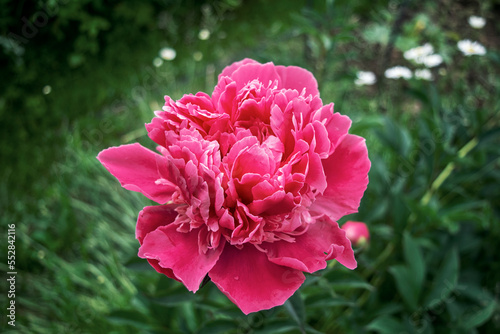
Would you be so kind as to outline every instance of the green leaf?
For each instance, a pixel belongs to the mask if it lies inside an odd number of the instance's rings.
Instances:
[[[324,334],[324,332],[321,332],[308,325],[306,325],[306,333],[309,334]]]
[[[370,323],[365,327],[367,331],[368,330],[374,331],[382,334],[405,333],[405,328],[401,322],[394,317],[388,316],[381,316]]]
[[[303,333],[304,331],[305,322],[306,318],[304,302],[301,296],[299,291],[298,291],[287,300],[284,305],[286,309],[290,315],[297,323],[302,331]]]
[[[468,315],[463,319],[462,325],[466,330],[470,330],[483,324],[492,316],[494,312],[497,307],[495,300],[491,300],[489,304],[486,307],[479,310],[478,311]]]
[[[377,129],[374,131],[381,143],[390,148],[400,155],[403,158],[407,158],[408,155],[412,146],[412,139],[410,134],[408,130],[395,122],[389,118],[385,118],[384,123],[384,129]]]
[[[402,265],[397,265],[389,268],[389,271],[393,276],[395,280],[398,291],[401,297],[405,302],[408,307],[413,311],[417,309],[418,303],[418,290],[415,285],[415,280],[409,267]]]
[[[347,290],[358,288],[369,290],[373,290],[373,286],[366,282],[364,278],[363,278],[354,271],[347,271],[331,270],[323,276],[328,280],[328,284],[332,287],[334,291]]]
[[[180,294],[174,294],[164,297],[152,299],[152,302],[165,306],[175,306],[188,302],[196,300],[196,296],[187,292],[186,293]]]
[[[254,334],[284,334],[293,333],[293,332],[298,330],[297,325],[292,322],[289,320],[284,320],[281,319],[277,320],[273,320],[265,323],[264,328],[255,331]]]
[[[448,252],[443,260],[440,268],[433,281],[431,289],[424,302],[425,307],[431,308],[446,299],[456,289],[459,271],[459,256],[456,248],[452,248]]]
[[[147,272],[151,272],[152,267],[151,266],[147,261],[141,258],[140,258],[136,255],[133,256],[133,257],[128,260],[125,264],[125,267],[130,270],[134,271],[138,271],[142,272],[146,271]]]
[[[356,288],[365,289],[371,291],[375,288],[374,287],[368,283],[363,281],[357,281],[347,282],[349,281],[343,282],[339,281],[339,282],[332,283],[336,291],[341,290],[346,290]]]
[[[109,322],[119,325],[127,325],[146,330],[151,328],[148,322],[148,318],[143,315],[135,310],[118,310],[112,312],[106,317]]]
[[[198,324],[194,310],[194,304],[192,303],[183,303],[180,308],[182,309],[182,318],[185,322],[185,325],[189,328],[190,332],[194,332]]]
[[[230,332],[232,330],[237,330],[238,328],[238,324],[236,321],[229,319],[217,319],[212,321],[208,322],[201,327],[197,333],[198,334],[222,334]]]
[[[372,318],[383,316],[388,316],[395,313],[402,311],[404,307],[403,306],[402,304],[398,302],[399,303],[388,303],[384,305],[381,305],[373,314]]]
[[[333,297],[328,293],[320,292],[306,297],[305,302],[307,309],[319,308],[323,309],[328,307],[337,306],[347,306],[351,307],[356,306],[354,302],[338,297]]]
[[[420,294],[425,277],[425,273],[426,269],[425,264],[421,250],[419,246],[407,231],[405,231],[403,237],[403,248],[405,260],[407,264],[410,269],[410,275],[412,276],[415,283],[417,298]]]

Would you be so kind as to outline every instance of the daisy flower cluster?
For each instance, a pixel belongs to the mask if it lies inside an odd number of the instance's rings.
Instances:
[[[386,70],[384,74],[386,78],[393,79],[398,79],[402,78],[407,80],[412,78],[413,76],[412,72],[409,68],[402,66],[396,66],[390,68]]]
[[[443,58],[440,54],[436,53],[433,46],[429,43],[424,44],[410,49],[403,53],[403,57],[407,60],[417,65],[423,65],[423,68],[418,68],[413,71],[409,68],[404,66],[395,66],[385,70],[384,76],[389,79],[403,79],[408,80],[414,78],[420,80],[432,81],[434,78],[430,69],[437,67],[443,63]],[[481,43],[467,39],[458,41],[457,46],[464,56],[481,55],[486,55],[486,49]],[[373,72],[365,71],[358,71],[357,76],[354,82],[356,86],[373,85],[377,81],[376,76]],[[468,20],[469,25],[475,29],[481,29],[486,25],[486,21],[483,17],[477,16],[470,16]]]
[[[458,49],[466,56],[479,55],[485,55],[486,53],[486,49],[483,45],[476,41],[472,41],[468,39],[464,40],[460,40],[457,44]]]
[[[407,50],[403,55],[405,59],[412,61],[417,64],[423,64],[425,67],[430,68],[438,66],[443,62],[442,56],[438,54],[434,54],[434,48],[430,43],[426,43],[426,44]]]
[[[413,72],[408,68],[404,66],[395,66],[388,69],[384,72],[384,76],[389,79],[403,79],[408,80],[414,78],[420,80],[425,80],[429,81],[433,80],[432,72],[428,69],[418,69]],[[373,72],[367,71],[358,71],[354,83],[358,86],[371,85],[375,84],[377,80],[376,76]]]
[[[358,71],[357,73],[357,77],[354,83],[358,86],[368,85],[372,85],[376,83],[376,76],[373,72],[369,71]]]

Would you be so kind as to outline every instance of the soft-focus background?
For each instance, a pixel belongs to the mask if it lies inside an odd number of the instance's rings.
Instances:
[[[500,1],[328,0],[324,1],[168,0],[81,0],[0,1],[0,9],[0,152],[1,272],[7,273],[7,223],[16,225],[16,330],[23,333],[494,333],[500,332],[500,92]],[[245,316],[210,282],[194,296],[178,283],[155,272],[144,260],[138,258],[134,230],[137,213],[150,202],[139,194],[126,191],[94,158],[104,148],[137,141],[153,149],[143,126],[163,104],[164,94],[178,100],[184,93],[212,92],[219,72],[228,64],[246,57],[282,65],[297,65],[309,69],[318,80],[322,99],[353,120],[351,132],[366,137],[372,166],[370,182],[358,214],[342,219],[367,222],[372,237],[368,245],[357,250],[358,268],[351,272],[334,263],[317,275],[309,275],[304,285],[284,306]],[[444,62],[425,71],[426,65],[405,58],[404,51],[429,43]],[[466,56],[456,45],[466,39],[479,42],[486,48],[486,54]],[[7,331],[7,276],[3,274],[1,299],[1,327]],[[408,67],[413,78],[385,78],[385,70],[398,65]],[[486,23],[483,28],[469,21],[470,16],[483,17]],[[376,83],[368,77],[357,78],[358,71],[374,72]]]

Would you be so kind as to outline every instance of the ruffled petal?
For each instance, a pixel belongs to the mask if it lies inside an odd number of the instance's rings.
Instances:
[[[148,263],[158,272],[165,275],[170,278],[174,279],[182,283],[175,275],[172,270],[173,269],[168,268],[164,268],[159,265],[159,261],[157,260],[151,259],[147,259]]]
[[[349,269],[355,269],[357,266],[357,262],[355,258],[354,253],[351,242],[347,237],[345,231],[341,229],[337,223],[333,221],[327,216],[323,216],[317,220],[320,221],[324,221],[324,224],[332,225],[334,230],[332,247],[331,247],[326,260],[330,260],[334,259]]]
[[[342,141],[348,133],[348,131],[351,125],[351,121],[349,117],[338,113],[333,113],[333,103],[330,103],[314,112],[312,119],[313,121],[317,121],[321,123],[325,126],[331,146],[329,153],[330,155],[335,149]]]
[[[267,251],[267,257],[272,262],[284,266],[311,273],[326,268],[326,259],[338,258],[341,263],[351,269],[356,268],[356,263],[352,249],[349,241],[345,236],[345,232],[339,228],[338,224],[325,217],[318,219],[316,222],[310,225],[306,233],[295,237],[294,242],[281,241],[261,244],[261,248]],[[336,250],[342,248],[340,252]]]
[[[248,83],[253,80],[259,80],[265,87],[277,80],[279,85],[280,78],[275,69],[276,68],[273,63],[259,64],[261,63],[247,63],[239,68],[231,74],[231,79],[237,83],[237,89],[238,91],[242,88]]]
[[[133,191],[140,192],[150,199],[158,203],[162,204],[171,200],[172,194],[175,190],[175,186],[169,182],[157,182],[163,178],[160,172],[165,175],[166,171],[159,170],[163,167],[161,161],[164,157],[150,150],[145,148],[136,142],[135,144],[124,145],[117,147],[112,147],[100,152],[97,158],[110,173],[118,179],[124,188]]]
[[[310,208],[311,211],[321,214],[327,214],[331,219],[335,221],[347,214],[357,212],[363,194],[368,184],[368,172],[371,166],[364,138],[348,134],[342,141],[331,156],[327,159],[323,160],[323,165],[327,180],[327,187],[322,196],[318,196]]]
[[[290,89],[296,89],[300,94],[305,87],[306,90],[306,96],[310,94],[314,96],[319,96],[318,84],[312,73],[302,68],[294,66],[276,66],[276,70],[279,75],[281,79],[281,88]]]
[[[175,209],[178,205],[162,205],[158,206],[150,206],[144,207],[142,211],[140,211],[136,227],[136,238],[142,246],[143,241],[147,234],[154,231],[159,227],[168,225],[174,221],[178,214]]]
[[[147,234],[157,229],[158,227],[167,225],[171,223],[175,220],[177,213],[175,210],[176,205],[163,205],[159,206],[149,206],[144,208],[139,214],[136,227],[136,238],[142,246],[144,238]],[[151,266],[156,270],[170,278],[178,280],[174,275],[172,270],[168,268],[164,268],[159,265],[157,260],[151,259],[147,259]]]
[[[220,81],[222,77],[226,77],[224,76],[230,77],[233,73],[234,72],[242,66],[248,64],[259,64],[258,62],[254,60],[249,58],[246,58],[242,60],[234,63],[224,68],[220,75],[219,73],[218,80]]]
[[[160,227],[146,235],[140,248],[138,253],[139,257],[158,261],[158,265],[163,268],[171,269],[176,278],[180,281],[191,291],[196,292],[207,273],[210,271],[217,261],[224,247],[222,242],[216,250],[208,249],[206,253],[200,252],[198,244],[198,235],[200,231],[198,229],[185,233],[178,232],[175,224],[169,225]]]
[[[241,249],[230,246],[225,248],[217,263],[209,273],[210,278],[225,295],[242,310],[245,314],[271,308],[283,304],[300,286],[304,282],[305,278],[304,274],[300,271],[290,268],[278,265],[270,262],[265,254],[257,249],[252,245],[247,244]]]

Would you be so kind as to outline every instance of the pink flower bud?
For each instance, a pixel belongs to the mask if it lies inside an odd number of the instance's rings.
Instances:
[[[370,236],[369,231],[365,223],[352,221],[348,221],[341,227],[346,233],[347,238],[351,241],[354,246],[364,246],[369,240]]]

